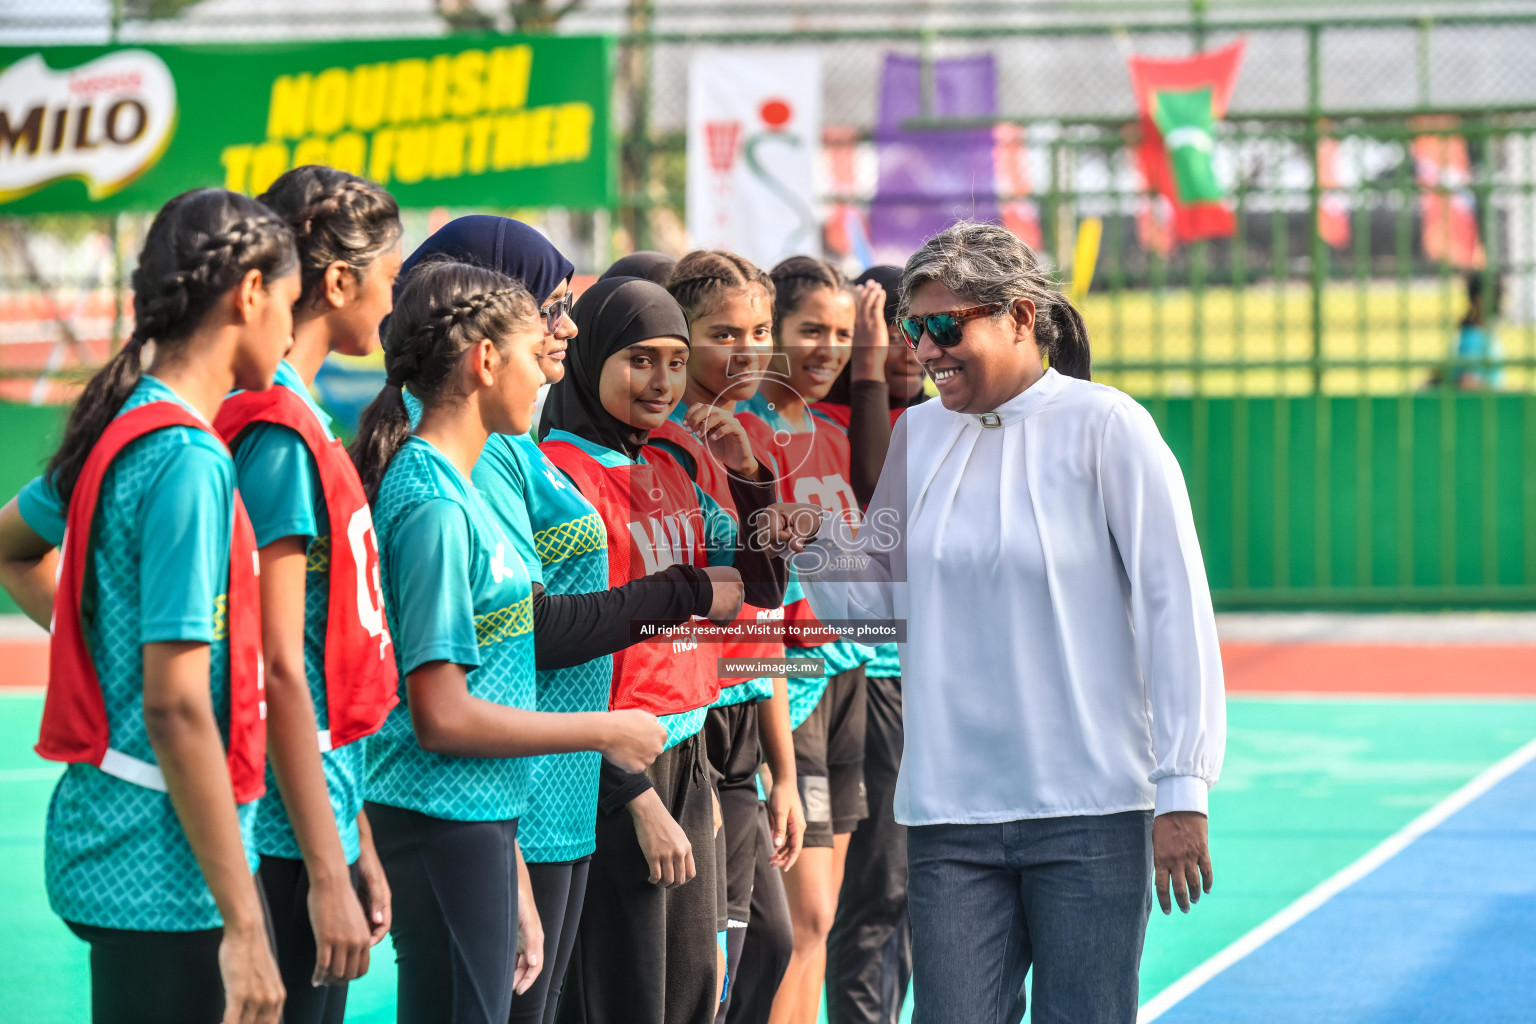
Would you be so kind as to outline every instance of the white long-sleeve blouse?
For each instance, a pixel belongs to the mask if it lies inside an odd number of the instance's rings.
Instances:
[[[972,823],[1143,810],[1204,812],[1223,760],[1226,725],[1222,671],[1212,606],[1187,491],[1179,466],[1146,410],[1118,390],[1048,372],[1036,383],[986,417],[952,412],[936,400],[911,408],[896,424],[885,467],[856,539],[830,521],[795,563],[815,613],[823,620],[905,620],[907,640],[900,645],[906,746],[895,795],[896,818],[904,824]]]

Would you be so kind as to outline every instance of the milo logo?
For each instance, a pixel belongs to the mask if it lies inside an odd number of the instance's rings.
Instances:
[[[145,50],[117,51],[71,69],[55,70],[47,66],[41,54],[31,54],[0,71],[0,202],[11,201],[67,177],[83,181],[93,201],[117,192],[157,162],[171,140],[177,117],[176,89],[171,73],[159,57]]]

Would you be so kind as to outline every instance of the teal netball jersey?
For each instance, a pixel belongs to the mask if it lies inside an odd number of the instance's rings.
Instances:
[[[529,758],[467,758],[426,752],[418,745],[411,726],[406,676],[427,662],[448,661],[466,667],[469,695],[506,706],[535,709],[536,690],[530,578],[522,560],[475,487],[431,444],[413,435],[390,463],[373,505],[386,610],[399,672],[399,702],[379,732],[367,740],[365,795],[370,800],[448,820],[483,821],[519,819],[527,805]]]
[[[280,424],[257,422],[240,437],[234,456],[238,484],[260,548],[286,537],[303,537],[307,546],[304,610],[304,668],[319,730],[328,730],[325,657],[329,593],[330,528],[323,490],[314,458],[297,432]],[[349,865],[359,857],[358,815],[361,811],[365,740],[322,752],[322,766],[345,857]],[[257,851],[262,855],[294,859],[302,856],[269,760],[267,768],[267,792],[257,808],[255,830]],[[285,360],[278,368],[275,383],[297,394],[330,439],[330,417],[316,404],[296,371]]]
[[[176,426],[156,431],[132,442],[115,459],[103,478],[82,602],[87,636],[102,690],[113,747],[141,760],[156,762],[144,723],[141,644],[183,641],[210,644],[210,691],[221,734],[227,742],[229,691],[226,607],[235,479],[234,466],[220,439],[205,431]],[[189,931],[222,927],[221,919],[167,793],[126,782],[87,764],[70,764],[57,784],[48,809],[45,845],[46,888],[53,911],[65,920],[98,927],[152,931]],[[24,520],[40,535],[57,546],[62,540],[68,507],[42,476],[28,484],[17,500]],[[123,407],[124,412],[157,400],[183,403],[166,385],[146,374]],[[238,807],[249,867],[258,866],[252,831],[256,805]]]
[[[530,572],[552,595],[606,591],[608,584],[607,539],[602,521],[574,484],[546,459],[531,439],[525,436],[492,435],[471,476]],[[595,850],[595,826],[601,754],[590,751],[531,757],[529,803],[519,825],[519,844],[528,863],[561,863],[588,856]],[[608,710],[613,658],[605,655],[577,666],[537,672],[537,707],[542,712],[592,712]]]

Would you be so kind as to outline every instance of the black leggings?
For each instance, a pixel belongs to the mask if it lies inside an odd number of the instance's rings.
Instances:
[[[729,1024],[767,1024],[771,1013],[773,999],[788,965],[793,946],[793,934],[789,907],[780,871],[769,863],[773,850],[766,805],[760,802],[757,806],[757,856],[755,860],[748,926],[731,983],[726,1019]]]
[[[284,1024],[343,1024],[348,986],[343,984],[316,987],[311,984],[316,962],[317,950],[308,909],[309,880],[303,860],[262,855],[258,878],[270,911],[279,969],[286,992],[283,1014]],[[359,874],[355,863],[350,869],[353,887],[358,886]]]
[[[716,869],[711,791],[702,738],[696,735],[663,753],[646,771],[660,799],[691,842],[697,875],[687,883],[666,890],[648,882],[649,870],[627,807],[597,815],[596,841],[581,922],[557,1015],[560,1024],[713,1024],[718,1002],[716,972],[718,955]]]
[[[563,981],[569,964],[583,907],[591,856],[572,862],[527,864],[531,886],[544,933],[544,967],[527,992],[514,996],[510,1024],[553,1024]]]
[[[365,805],[374,838],[393,896],[392,936],[397,957],[397,1024],[506,1024],[511,1013],[517,937],[516,820],[483,822],[451,821],[372,802]]]
[[[827,1019],[834,1024],[895,1024],[900,1018],[912,971],[912,944],[907,908],[906,828],[895,821],[893,806],[895,785],[903,751],[902,693],[900,677],[869,677],[867,689],[867,722],[864,767],[869,816],[860,822],[851,839],[834,924],[827,940]]]
[[[75,935],[90,944],[92,1024],[218,1024],[224,1014],[225,998],[217,957],[224,929],[219,928],[185,932],[154,932],[104,928],[65,922]]]

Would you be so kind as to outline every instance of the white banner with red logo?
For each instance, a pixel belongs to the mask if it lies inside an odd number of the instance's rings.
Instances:
[[[820,254],[821,246],[815,175],[821,143],[821,71],[819,54],[809,50],[732,50],[700,50],[690,64],[687,151],[687,227],[693,247],[733,250],[765,269],[795,253]]]

